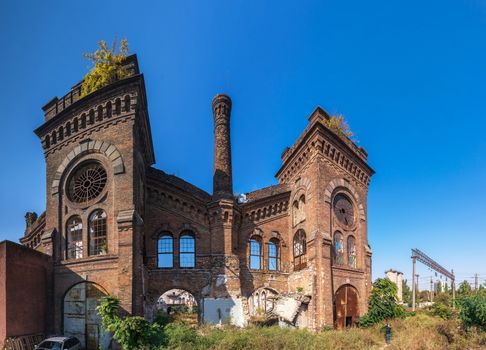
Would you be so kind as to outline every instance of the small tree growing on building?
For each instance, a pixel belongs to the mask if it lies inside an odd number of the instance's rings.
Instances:
[[[122,39],[120,43],[120,48],[118,52],[116,50],[116,40],[113,41],[111,49],[108,46],[105,41],[101,40],[99,43],[99,49],[92,53],[87,53],[83,56],[91,61],[92,61],[94,65],[84,78],[81,89],[81,97],[88,95],[103,87],[113,83],[116,81],[130,76],[130,72],[123,66],[123,62],[127,56],[129,50],[128,47],[128,43],[126,39]]]

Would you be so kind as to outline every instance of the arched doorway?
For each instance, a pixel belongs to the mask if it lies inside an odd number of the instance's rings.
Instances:
[[[174,320],[188,324],[198,324],[199,318],[198,316],[199,310],[197,301],[193,294],[183,289],[178,289],[174,288],[163,293],[157,300],[157,313],[160,314],[160,313],[168,315]]]
[[[336,328],[342,328],[349,327],[353,326],[356,322],[359,316],[359,311],[358,294],[357,289],[350,285],[344,285],[339,288],[335,294],[334,302],[335,320],[335,324]]]
[[[101,318],[98,314],[96,308],[101,298],[107,294],[101,287],[94,283],[88,282],[82,282],[75,285],[68,290],[64,298],[63,305],[63,327],[65,336],[75,336],[80,340],[82,347],[88,350],[96,350],[107,341],[106,337],[103,337],[101,325]]]

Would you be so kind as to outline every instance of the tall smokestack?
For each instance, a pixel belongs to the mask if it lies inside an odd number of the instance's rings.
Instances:
[[[213,186],[213,196],[216,198],[233,198],[232,179],[231,150],[230,137],[230,126],[231,100],[229,96],[222,94],[218,94],[213,99],[212,106],[214,121],[214,163]]]

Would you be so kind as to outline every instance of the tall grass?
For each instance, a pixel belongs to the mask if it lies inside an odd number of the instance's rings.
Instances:
[[[381,349],[385,348],[384,334],[381,330],[383,325],[377,325],[366,329],[354,328],[340,331],[336,330],[314,333],[306,330],[288,329],[276,327],[250,327],[242,329],[228,326],[221,328],[215,328],[207,326],[195,328],[182,325],[168,325],[167,330],[168,343],[164,349],[217,350],[331,350],[352,350]],[[401,320],[395,320],[391,322],[393,333],[391,345],[386,349],[427,350],[433,350],[486,349],[486,333],[478,331],[463,332],[457,320],[445,320],[425,314],[420,314]]]

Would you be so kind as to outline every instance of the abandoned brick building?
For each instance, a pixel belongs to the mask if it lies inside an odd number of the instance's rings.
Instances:
[[[367,153],[346,137],[328,128],[325,122],[330,116],[319,107],[309,116],[309,124],[293,145],[282,153],[282,164],[276,175],[278,184],[239,196],[233,194],[230,131],[231,98],[219,94],[211,101],[214,124],[214,165],[213,194],[152,166],[155,162],[143,74],[139,73],[137,59],[133,54],[125,61],[132,74],[81,99],[79,84],[61,99],[55,98],[44,107],[45,121],[35,132],[41,140],[46,162],[46,211],[38,217],[34,212],[26,215],[27,228],[21,244],[49,255],[52,263],[52,283],[49,294],[46,332],[75,334],[90,348],[97,348],[101,340],[98,316],[94,310],[97,299],[106,294],[116,295],[127,313],[152,318],[159,298],[164,292],[176,288],[190,292],[197,302],[200,322],[230,322],[243,327],[257,312],[276,316],[283,322],[300,327],[319,329],[326,325],[344,327],[352,324],[366,311],[371,282],[371,254],[367,234],[367,190],[373,171],[367,163]]]

